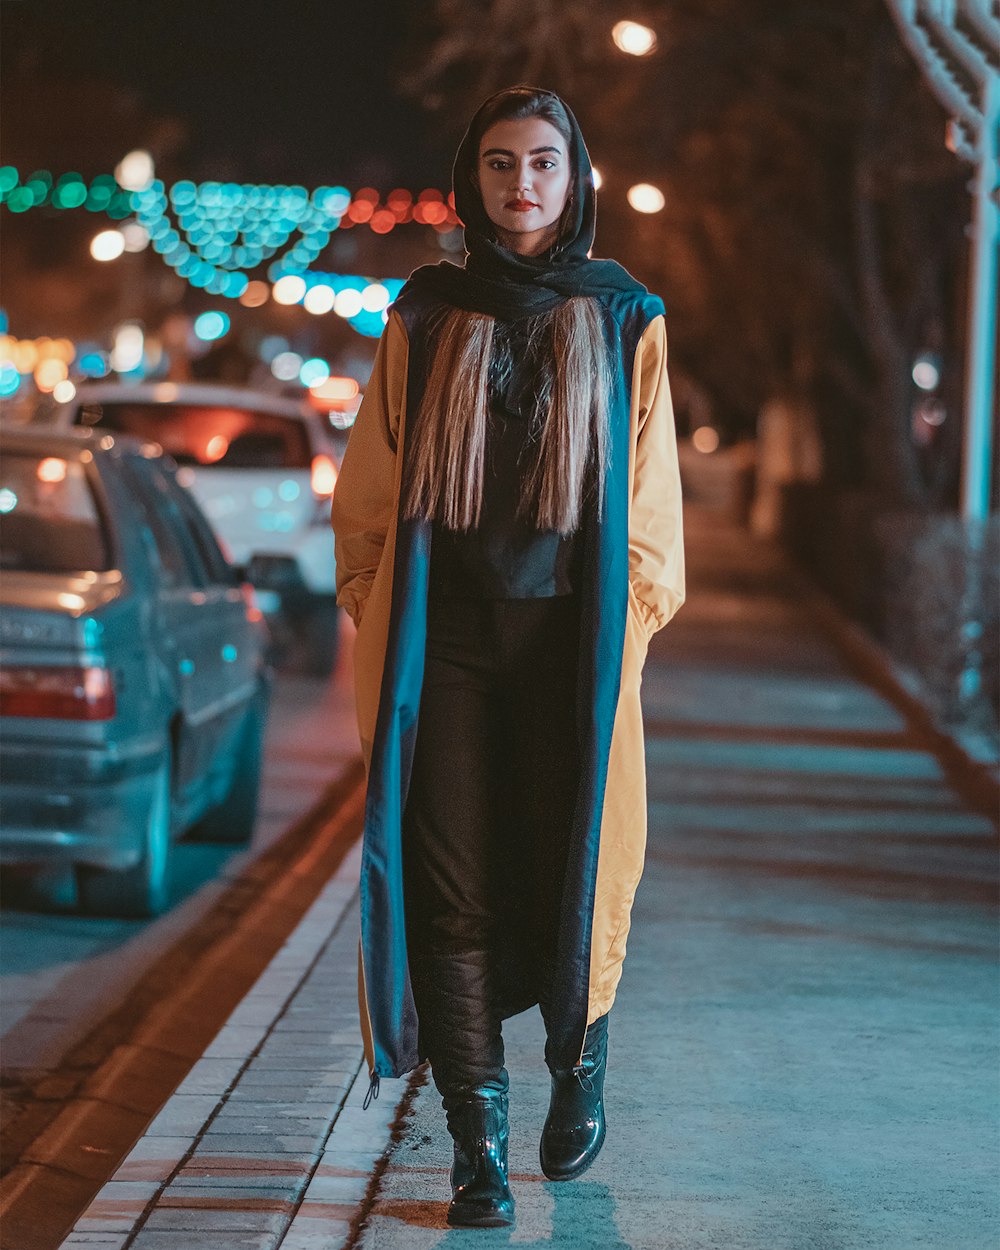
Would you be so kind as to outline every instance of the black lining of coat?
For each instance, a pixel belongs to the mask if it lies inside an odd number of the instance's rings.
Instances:
[[[653,318],[664,311],[658,296],[601,299],[609,345],[615,354],[610,467],[605,484],[605,519],[598,525],[592,509],[584,537],[578,706],[590,709],[590,717],[581,716],[581,770],[569,861],[564,888],[550,1039],[556,1064],[567,1068],[577,1063],[587,1025],[593,916],[603,804],[625,642],[628,589],[628,470],[632,374],[638,341]],[[432,529],[430,522],[398,519],[387,646],[369,771],[361,877],[362,955],[375,1061],[373,1075],[398,1078],[419,1064],[418,1021],[407,968],[402,870],[402,821],[415,747],[426,638],[427,580]],[[395,302],[409,338],[405,443],[421,397],[432,321],[440,306],[408,296]]]

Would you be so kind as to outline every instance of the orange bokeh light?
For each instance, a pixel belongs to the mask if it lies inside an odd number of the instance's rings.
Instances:
[[[336,376],[331,376],[320,385],[310,389],[312,396],[317,399],[331,401],[346,401],[354,398],[359,392],[359,385],[356,379],[350,377]]]
[[[68,367],[64,361],[51,357],[47,357],[39,362],[34,371],[35,382],[39,390],[50,393],[58,383],[68,377]]]
[[[67,473],[67,462],[63,459],[55,457],[45,457],[39,463],[37,469],[37,476],[40,481],[48,483],[57,483],[65,480]]]
[[[213,461],[217,461],[223,457],[228,449],[230,440],[223,435],[217,434],[210,438],[206,446],[205,453],[206,459]]]
[[[352,221],[356,223],[361,223],[369,221],[373,215],[375,210],[374,205],[371,201],[363,199],[359,200],[355,199],[348,208],[346,216]]]
[[[381,234],[385,234],[392,230],[397,223],[397,219],[394,213],[386,209],[380,209],[374,213],[370,221],[370,228],[376,233]]]
[[[239,302],[246,307],[259,307],[266,303],[270,294],[268,284],[259,280],[254,280],[249,282],[248,286],[239,298]]]

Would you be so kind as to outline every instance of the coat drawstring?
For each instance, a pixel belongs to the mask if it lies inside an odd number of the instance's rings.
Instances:
[[[377,1099],[379,1095],[380,1078],[377,1073],[372,1073],[370,1077],[370,1081],[367,1093],[363,1102],[363,1110],[367,1110],[373,1099]]]

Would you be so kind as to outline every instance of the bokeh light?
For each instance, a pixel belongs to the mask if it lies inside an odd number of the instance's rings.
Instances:
[[[269,363],[275,359],[279,353],[288,351],[289,347],[288,340],[282,336],[276,335],[268,335],[261,340],[258,346],[258,356],[264,362]]]
[[[655,32],[650,28],[638,22],[625,20],[617,23],[612,28],[612,38],[616,46],[622,51],[629,55],[640,56],[648,55],[656,49],[657,41]]]
[[[655,186],[645,183],[639,183],[630,187],[627,193],[627,199],[632,208],[639,212],[650,214],[661,211],[665,205],[665,198],[662,192]]]
[[[916,386],[922,390],[927,391],[933,390],[938,386],[940,379],[940,371],[935,360],[928,356],[917,357],[912,369],[912,379]]]
[[[19,388],[21,381],[20,373],[12,363],[6,363],[0,364],[0,397],[9,397],[15,394]]]
[[[205,342],[212,342],[224,336],[230,330],[230,319],[225,313],[217,311],[208,311],[199,315],[195,320],[193,328],[196,337]]]
[[[251,280],[239,297],[240,303],[247,307],[258,307],[264,305],[270,297],[270,289],[265,282],[258,280]]]
[[[60,457],[45,457],[37,464],[36,475],[40,481],[48,483],[57,483],[65,480],[67,475],[67,462]]]
[[[303,299],[303,304],[308,312],[318,315],[325,314],[333,308],[335,300],[335,293],[333,288],[326,284],[320,283],[310,288],[306,293]]]
[[[118,258],[125,251],[125,239],[121,231],[114,229],[100,231],[91,241],[90,250],[92,257],[98,261],[107,262]]]
[[[120,186],[129,192],[140,192],[146,190],[154,179],[154,164],[149,151],[138,149],[130,152],[124,157],[115,169],[115,176]]]
[[[379,312],[388,305],[390,298],[388,289],[380,283],[371,283],[361,293],[361,306],[365,311],[374,312]]]
[[[306,281],[299,275],[288,274],[278,279],[272,289],[272,298],[278,303],[284,305],[294,305],[302,299],[306,292]]]
[[[81,175],[76,172],[67,172],[61,176],[51,195],[51,202],[56,207],[67,209],[78,207],[84,204],[88,196],[88,188]]]
[[[145,226],[134,220],[123,224],[121,231],[124,242],[124,250],[133,253],[141,252],[149,245],[149,234]]]
[[[360,390],[358,382],[354,378],[329,376],[324,382],[315,384],[309,388],[315,398],[335,402],[346,402],[356,397]]]
[[[330,368],[326,361],[319,357],[309,359],[303,362],[299,371],[299,379],[304,387],[310,387],[324,383],[330,376]]]
[[[696,428],[691,435],[692,444],[697,451],[707,454],[715,451],[719,446],[720,441],[718,433],[712,426],[703,425]]]
[[[280,381],[291,381],[297,379],[303,364],[302,356],[292,351],[284,351],[275,356],[271,363],[272,374]]]
[[[64,361],[52,357],[48,357],[39,361],[34,371],[35,383],[39,390],[47,393],[53,391],[57,384],[68,377],[68,367]]]
[[[110,370],[110,363],[106,353],[96,350],[92,350],[82,353],[77,363],[80,373],[89,378],[102,378],[107,376]]]
[[[144,345],[144,330],[138,322],[125,322],[116,328],[111,356],[111,367],[118,373],[130,373],[140,368],[143,359]]]
[[[356,316],[363,309],[362,294],[359,290],[349,288],[341,291],[337,294],[334,304],[334,310],[340,317],[349,318]]]

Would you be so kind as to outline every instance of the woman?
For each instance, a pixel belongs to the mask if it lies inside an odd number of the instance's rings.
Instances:
[[[649,638],[671,618],[685,598],[680,491],[662,303],[613,261],[589,259],[596,223],[591,163],[575,117],[558,95],[520,86],[489,97],[474,116],[455,158],[452,187],[468,253],[464,268],[445,262],[415,270],[392,307],[332,501],[340,601],[358,625],[355,653],[357,711],[368,776],[361,894],[360,1007],[372,1089],[429,1058],[455,1148],[449,1223],[486,1226],[512,1223],[514,1202],[507,1182],[507,1076],[500,1021],[539,1003],[553,1090],[540,1148],[542,1171],[555,1181],[581,1175],[603,1145],[607,1018],[620,976],[632,901],[642,868],[646,830],[640,676]]]

